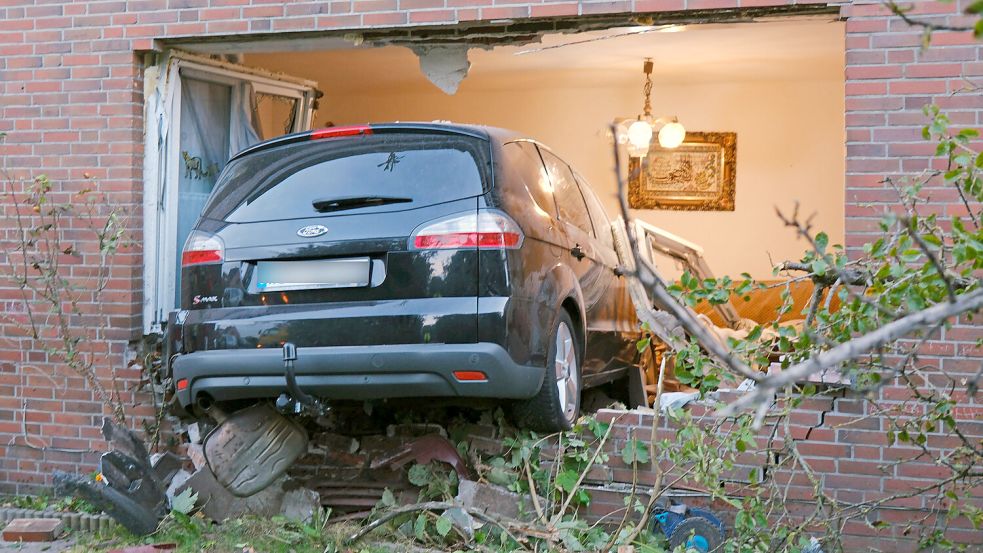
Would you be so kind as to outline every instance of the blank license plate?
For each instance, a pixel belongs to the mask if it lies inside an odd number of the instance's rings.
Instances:
[[[369,286],[370,280],[370,257],[300,261],[274,261],[257,263],[257,286],[260,291],[275,291],[357,287]]]

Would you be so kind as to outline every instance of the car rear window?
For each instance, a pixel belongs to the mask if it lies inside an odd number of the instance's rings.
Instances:
[[[480,195],[485,191],[488,144],[485,140],[461,135],[406,133],[383,134],[295,143],[250,154],[231,162],[222,173],[202,217],[232,222],[250,222],[405,210]],[[318,211],[314,205],[317,201],[368,197],[397,198],[398,202],[328,212]]]

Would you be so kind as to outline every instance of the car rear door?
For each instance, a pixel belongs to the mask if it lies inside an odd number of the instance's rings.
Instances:
[[[585,201],[571,169],[565,162],[547,149],[541,147],[540,152],[553,185],[553,193],[566,242],[563,260],[576,273],[582,292],[586,317],[586,355],[582,365],[582,370],[585,381],[589,381],[606,367],[609,361],[601,351],[594,347],[594,343],[610,330],[603,310],[605,297],[612,283],[613,274],[605,265],[595,239],[593,227]]]
[[[615,249],[611,222],[595,191],[580,174],[575,174],[586,202],[596,235],[597,262],[604,266],[604,273],[611,284],[605,286],[603,295],[596,310],[595,323],[596,331],[589,346],[599,356],[608,360],[612,368],[627,363],[633,363],[638,355],[636,343],[641,336],[639,322],[628,291],[626,279],[619,274],[618,269],[619,258]]]

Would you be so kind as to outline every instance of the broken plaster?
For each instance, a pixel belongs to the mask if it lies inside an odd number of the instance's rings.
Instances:
[[[445,93],[451,95],[455,94],[460,84],[467,75],[471,65],[468,59],[468,53],[470,46],[466,44],[448,44],[444,45],[414,45],[409,48],[418,56],[421,70],[428,79]]]

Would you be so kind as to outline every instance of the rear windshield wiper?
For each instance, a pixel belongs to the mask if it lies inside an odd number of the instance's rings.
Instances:
[[[412,198],[385,196],[356,196],[352,197],[343,197],[313,200],[312,205],[316,211],[323,213],[364,207],[375,206],[397,203],[402,203],[413,202]]]

